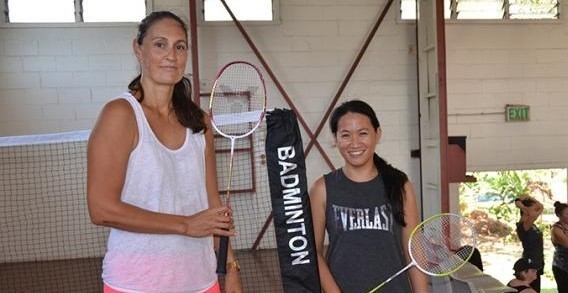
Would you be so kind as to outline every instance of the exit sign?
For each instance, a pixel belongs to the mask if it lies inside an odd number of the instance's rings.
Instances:
[[[529,121],[529,106],[527,105],[506,105],[506,109],[505,111],[506,117],[506,121],[508,122],[525,121]]]

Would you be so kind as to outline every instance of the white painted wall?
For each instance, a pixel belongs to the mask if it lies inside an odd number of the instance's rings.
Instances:
[[[131,24],[97,26],[81,24],[31,26],[13,24],[0,26],[0,135],[4,136],[86,129],[91,128],[104,102],[126,89],[127,83],[138,73],[130,44],[137,27]],[[314,130],[348,70],[372,25],[384,7],[375,1],[362,0],[346,2],[340,1],[297,1],[283,0],[280,9],[281,23],[271,25],[245,25],[248,32],[310,127]],[[407,23],[397,23],[395,9],[393,5],[344,93],[343,98],[359,98],[367,100],[376,108],[383,126],[384,138],[378,151],[393,163],[417,178],[417,161],[409,159],[410,148],[417,148],[417,134],[415,70],[415,58],[410,49],[414,42],[414,27]],[[244,59],[260,64],[236,28],[230,25],[199,26],[199,49],[203,90],[206,91],[218,67],[232,59]],[[310,180],[329,170],[315,148],[307,158],[310,166]],[[332,141],[326,124],[319,141],[337,166],[342,160],[331,146]],[[172,8],[177,12],[188,15],[187,1],[175,0],[154,4],[155,10]],[[289,107],[269,80],[270,93],[269,107]]]
[[[449,134],[468,136],[467,157],[469,170],[519,169],[568,166],[567,98],[568,90],[568,23],[562,20],[556,22],[524,23],[482,22],[450,23],[446,26],[449,118]],[[138,73],[130,45],[137,29],[134,24],[110,25],[75,24],[39,26],[4,24],[0,26],[0,136],[66,131],[91,128],[103,104],[126,88],[127,83]],[[281,0],[280,24],[244,26],[311,128],[315,129],[372,25],[378,16],[385,1],[367,0]],[[389,11],[342,97],[365,99],[375,107],[382,123],[384,136],[377,150],[391,162],[405,171],[418,183],[418,161],[409,157],[410,150],[418,147],[415,58],[414,51],[415,40],[413,23],[396,22],[397,7],[396,3]],[[219,66],[232,59],[244,59],[259,63],[235,27],[231,25],[199,27],[200,72],[206,89]],[[531,108],[531,121],[523,123],[504,123],[504,114],[487,114],[503,111],[506,103],[528,104]],[[307,158],[309,181],[329,170],[314,148]],[[154,10],[169,9],[188,15],[188,0],[167,0],[154,3]],[[319,140],[337,166],[342,161],[332,146],[332,140],[326,125]],[[269,107],[288,107],[271,82]],[[560,11],[568,11],[565,3]]]
[[[469,170],[492,170],[567,167],[568,157],[568,24],[565,19],[555,23],[545,22],[538,23],[530,22],[523,24],[516,23],[500,24],[472,23],[450,24],[446,26],[447,43],[449,135],[467,135],[467,161]],[[505,104],[524,104],[530,106],[530,122],[505,122]],[[568,5],[564,2],[561,12],[568,11]]]
[[[283,86],[302,116],[314,131],[348,71],[367,35],[384,7],[375,1],[311,1],[286,1],[281,1],[281,24],[264,26],[256,25],[245,25],[246,30]],[[415,57],[409,50],[415,42],[414,27],[407,23],[397,23],[394,6],[388,13],[342,96],[342,100],[356,98],[363,99],[375,106],[382,124],[384,135],[378,151],[394,164],[418,178],[417,163],[410,159],[410,148],[418,148]],[[243,59],[260,64],[236,27],[231,24],[223,26],[202,26],[199,32],[201,64],[201,76],[206,88],[209,84],[217,68],[229,60]],[[309,181],[330,170],[314,147],[307,157]],[[343,161],[332,145],[333,141],[326,123],[319,141],[337,167]],[[289,107],[270,80],[269,107]],[[304,133],[304,143],[308,143],[309,137]],[[268,74],[264,75],[269,80]]]

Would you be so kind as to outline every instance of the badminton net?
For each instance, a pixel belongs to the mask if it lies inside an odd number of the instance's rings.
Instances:
[[[86,200],[86,148],[89,131],[76,131],[63,133],[8,137],[0,137],[0,225],[2,233],[0,240],[0,292],[102,292],[101,270],[101,261],[105,251],[108,229],[93,225],[89,219]],[[265,221],[271,210],[264,144],[267,124],[263,123],[251,138],[241,140],[236,147],[234,166],[232,198],[237,234],[231,241],[242,266],[241,275],[245,292],[282,292],[273,223]],[[216,136],[216,145],[219,188],[222,192],[226,180],[224,176],[229,157],[227,140]]]

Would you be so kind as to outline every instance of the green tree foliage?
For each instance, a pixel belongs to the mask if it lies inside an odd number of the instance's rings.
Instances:
[[[495,216],[497,219],[509,222],[515,218],[516,208],[513,203],[514,199],[523,196],[530,195],[528,196],[543,195],[552,199],[552,193],[547,181],[552,175],[550,170],[533,170],[529,171],[519,170],[514,171],[505,171],[491,172],[473,173],[478,182],[470,182],[462,184],[460,194],[466,193],[471,194],[489,194],[501,198],[489,208],[489,213]]]

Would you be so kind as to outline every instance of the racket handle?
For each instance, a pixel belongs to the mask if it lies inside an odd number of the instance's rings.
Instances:
[[[227,259],[228,250],[229,238],[226,236],[221,236],[219,246],[217,258],[217,266],[216,273],[220,275],[225,275],[226,273]]]

